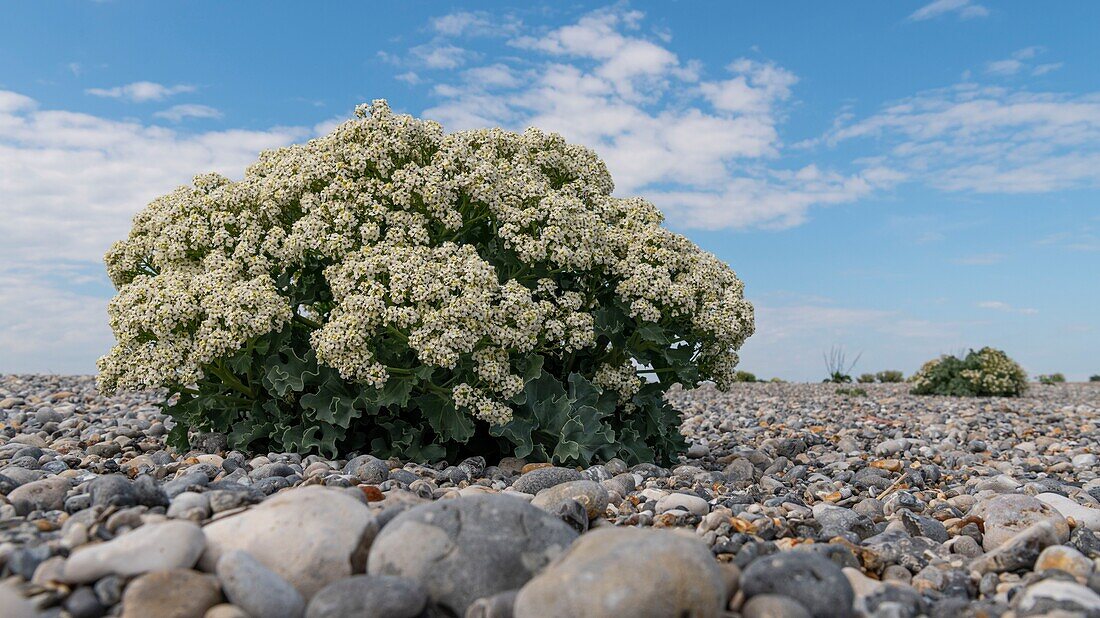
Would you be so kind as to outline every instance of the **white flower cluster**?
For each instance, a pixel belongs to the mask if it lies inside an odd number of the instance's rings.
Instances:
[[[116,244],[107,255],[109,274],[120,291],[109,309],[118,345],[100,361],[100,385],[106,389],[190,383],[219,358],[240,349],[250,338],[276,330],[304,315],[321,324],[310,335],[318,359],[348,379],[382,387],[393,373],[377,357],[382,339],[405,343],[423,364],[465,372],[451,392],[457,406],[497,424],[511,417],[506,400],[522,389],[522,378],[513,371],[512,362],[532,352],[559,356],[587,351],[597,355],[594,313],[613,294],[641,321],[683,323],[699,346],[696,356],[708,377],[723,385],[732,381],[737,348],[753,331],[753,307],[743,299],[743,284],[723,262],[661,226],[662,214],[644,199],[611,197],[613,183],[602,161],[592,151],[531,128],[521,134],[495,129],[445,134],[439,124],[392,113],[384,101],[376,101],[327,136],[299,145],[265,152],[238,183],[212,174],[157,200],[136,217],[129,239]],[[333,296],[332,302],[292,306],[283,275],[320,263]],[[592,378],[629,400],[641,384],[633,363],[614,360]]]
[[[979,392],[999,394],[1017,394],[1026,388],[1026,374],[1020,366],[1002,351],[986,347],[976,352],[980,368],[962,371],[960,375],[970,381]]]

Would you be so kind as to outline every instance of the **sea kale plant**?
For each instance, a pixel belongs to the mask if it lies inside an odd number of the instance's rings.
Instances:
[[[497,129],[444,133],[439,124],[393,113],[384,101],[376,101],[328,135],[300,145],[264,152],[237,183],[212,173],[155,200],[135,217],[129,238],[112,246],[105,259],[118,293],[108,308],[117,345],[99,361],[101,390],[164,388],[166,409],[177,422],[169,439],[185,448],[191,430],[226,432],[234,449],[318,452],[331,456],[354,451],[423,460],[472,454],[507,455],[574,464],[619,457],[631,462],[667,460],[684,446],[677,413],[662,397],[674,382],[689,387],[711,379],[721,388],[735,381],[736,351],[753,330],[753,308],[743,297],[743,284],[725,263],[662,226],[662,214],[643,198],[612,198],[613,182],[604,164],[592,151],[533,128],[520,134]]]
[[[1027,376],[1023,369],[1002,351],[987,347],[977,351],[971,350],[963,359],[949,354],[923,364],[919,371],[910,378],[912,393],[920,395],[975,396],[999,396],[1008,397],[1021,395],[1027,389]]]

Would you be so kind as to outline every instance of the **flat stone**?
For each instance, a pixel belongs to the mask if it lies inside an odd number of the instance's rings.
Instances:
[[[138,577],[127,586],[122,599],[122,618],[203,618],[207,610],[221,602],[222,596],[216,579],[212,576],[187,569],[170,569],[150,572]]]
[[[427,593],[418,583],[408,578],[380,575],[358,575],[331,583],[314,595],[306,611],[306,618],[343,618],[349,616],[370,616],[378,618],[414,618],[422,615],[428,603]]]
[[[130,480],[123,475],[114,474],[97,477],[89,483],[89,492],[92,498],[93,505],[106,507],[110,506],[125,507],[132,506],[138,503],[137,497],[132,489]]]
[[[1100,595],[1084,585],[1072,582],[1048,579],[1030,586],[1015,598],[1015,606],[1019,617],[1057,615],[1058,610],[1076,616],[1100,616]]]
[[[970,569],[979,573],[992,572],[996,573],[1014,571],[1032,567],[1040,554],[1047,547],[1061,543],[1059,532],[1051,521],[1045,520],[1036,523],[1000,544],[996,549],[978,557],[970,563]]]
[[[71,583],[89,583],[111,574],[130,577],[148,572],[169,569],[188,569],[195,564],[204,548],[204,536],[202,530],[194,523],[178,520],[147,524],[121,535],[110,541],[79,547],[66,561],[62,574],[64,581]]]
[[[789,597],[772,594],[761,594],[749,599],[743,606],[741,612],[742,618],[811,618],[810,612],[797,601]]]
[[[1052,493],[1040,493],[1035,498],[1051,507],[1064,517],[1072,517],[1077,523],[1095,531],[1100,530],[1100,509],[1084,506],[1071,499],[1061,495]]]
[[[423,586],[433,601],[462,617],[473,600],[520,587],[569,546],[577,536],[576,532],[562,521],[521,499],[501,494],[464,497],[421,505],[401,513],[382,529],[370,550],[368,572],[372,575],[393,575],[411,578]]]
[[[1093,561],[1075,549],[1062,545],[1052,545],[1043,550],[1034,564],[1034,572],[1041,573],[1048,570],[1059,570],[1074,576],[1080,583],[1086,583],[1094,568]]]
[[[226,603],[221,603],[207,610],[202,618],[254,618],[242,609],[234,605]]]
[[[325,585],[364,570],[368,548],[377,531],[375,519],[366,505],[340,490],[314,486],[306,486],[283,492],[241,513],[211,522],[202,529],[206,535],[206,548],[199,562],[200,568],[208,572],[214,571],[221,554],[236,549],[244,550],[266,567],[285,579],[307,600]]]
[[[979,502],[971,509],[970,514],[982,518],[984,522],[983,547],[986,551],[994,550],[1009,539],[1039,521],[1050,521],[1061,543],[1069,538],[1070,530],[1065,518],[1053,508],[1031,496],[1020,494],[1002,494]]]
[[[8,583],[0,582],[0,608],[3,608],[3,616],[6,618],[37,618],[39,615],[32,604],[27,600],[23,596],[18,589]]]
[[[709,513],[710,507],[709,503],[704,499],[698,496],[679,493],[672,493],[659,499],[656,504],[656,511],[658,514],[667,512],[674,509],[681,509],[696,515],[701,516],[705,515]]]
[[[759,594],[776,594],[792,598],[806,607],[815,618],[848,618],[853,616],[854,592],[847,578],[839,566],[831,560],[815,552],[792,551],[765,556],[752,561],[744,570],[740,584],[742,590],[748,600]]]
[[[252,615],[267,618],[300,618],[305,608],[305,602],[300,593],[282,577],[264,566],[249,554],[240,550],[233,550],[222,554],[216,565],[216,573],[226,597],[230,602]]]
[[[562,483],[581,480],[584,478],[581,472],[571,468],[557,467],[543,467],[526,472],[513,483],[512,488],[516,491],[536,495],[543,490]]]
[[[600,483],[590,480],[580,480],[563,483],[540,491],[530,503],[535,506],[554,514],[559,513],[564,502],[568,500],[576,500],[583,505],[589,519],[593,519],[604,514],[609,502],[609,493]]]
[[[8,501],[12,504],[18,515],[25,515],[36,510],[46,511],[63,509],[66,495],[71,487],[71,483],[67,478],[59,477],[51,477],[23,484],[11,491],[7,496]]]
[[[693,537],[663,530],[631,528],[600,528],[582,535],[566,553],[520,589],[514,608],[515,618],[532,618],[550,616],[718,616],[725,604],[726,582],[706,544]]]

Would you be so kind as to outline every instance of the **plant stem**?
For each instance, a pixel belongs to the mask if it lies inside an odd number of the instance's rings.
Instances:
[[[243,394],[250,399],[255,399],[256,395],[253,391],[240,382],[233,374],[219,364],[209,364],[205,367],[224,382],[226,385]]]

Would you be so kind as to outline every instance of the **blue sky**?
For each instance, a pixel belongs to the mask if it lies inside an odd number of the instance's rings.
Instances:
[[[572,3],[408,2],[393,10],[377,3],[119,2],[6,3],[0,27],[0,331],[0,372],[90,372],[111,341],[104,308],[112,293],[99,259],[110,242],[125,235],[132,215],[152,198],[210,169],[238,177],[259,150],[307,139],[329,129],[361,102],[384,97],[398,110],[437,119],[451,130],[494,124],[519,130],[531,123],[592,147],[608,161],[620,195],[646,196],[668,213],[668,224],[726,260],[740,273],[757,308],[758,333],[743,348],[743,368],[764,376],[814,381],[824,375],[822,352],[836,345],[861,358],[854,372],[896,368],[910,373],[931,356],[987,345],[1003,348],[1033,374],[1060,371],[1079,381],[1100,370],[1100,46],[1094,42],[1100,4],[1092,2],[1036,3],[971,0],[759,3],[689,2]]]

